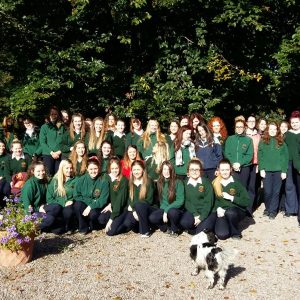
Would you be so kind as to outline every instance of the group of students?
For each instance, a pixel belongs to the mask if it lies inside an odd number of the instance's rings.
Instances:
[[[132,230],[147,238],[157,228],[164,232],[176,236],[185,229],[193,235],[204,229],[213,230],[220,239],[231,237],[240,238],[241,234],[238,224],[246,215],[251,215],[262,183],[265,206],[264,215],[274,220],[280,208],[284,206],[285,216],[297,215],[300,223],[299,204],[300,174],[300,112],[296,111],[292,113],[289,123],[284,121],[279,126],[276,122],[257,121],[253,115],[246,119],[242,116],[235,118],[235,134],[228,136],[226,126],[220,117],[214,117],[206,122],[200,114],[195,113],[190,116],[182,116],[180,121],[175,120],[170,123],[169,134],[162,134],[157,120],[150,119],[144,132],[140,120],[135,118],[130,121],[130,133],[125,134],[125,121],[116,119],[111,113],[104,119],[97,117],[93,121],[85,120],[81,114],[74,114],[70,121],[67,114],[62,118],[56,107],[52,107],[45,123],[38,132],[31,118],[24,118],[25,130],[20,140],[16,140],[13,130],[4,124],[3,136],[0,142],[0,197],[21,191],[21,197],[25,210],[39,212],[44,215],[41,230],[61,232],[73,231],[77,228],[83,234],[103,228],[108,235],[115,235]],[[280,206],[280,199],[285,197],[284,204]]]

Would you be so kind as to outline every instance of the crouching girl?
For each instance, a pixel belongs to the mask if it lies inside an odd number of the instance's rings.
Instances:
[[[122,172],[120,160],[116,157],[110,159],[108,166],[108,174],[105,179],[109,181],[110,203],[102,210],[98,220],[101,226],[105,226],[105,231],[107,235],[112,236],[118,234],[118,229],[121,224],[124,220],[125,214],[121,215],[125,210],[127,204],[128,198],[128,181],[126,177],[122,175]]]
[[[75,183],[74,173],[73,168],[72,162],[68,159],[63,159],[60,164],[58,171],[53,178],[50,183],[48,187],[46,197],[48,205],[47,204],[48,209],[47,214],[50,215],[57,220],[57,216],[58,217],[62,216],[63,224],[57,224],[60,222],[54,222],[58,225],[58,229],[61,229],[61,232],[67,232],[75,230],[72,223],[74,214],[74,205],[73,195]]]
[[[87,234],[91,230],[98,229],[98,218],[100,214],[102,209],[106,206],[108,200],[109,194],[109,189],[108,182],[100,178],[100,167],[99,162],[96,158],[92,158],[88,160],[87,167],[87,173],[77,179],[75,186],[74,195],[74,201],[75,199],[74,207],[75,213],[78,220],[79,226],[79,232],[82,234]]]
[[[184,201],[184,186],[181,180],[177,179],[176,181],[176,176],[175,171],[172,165],[169,161],[164,161],[161,166],[159,178],[157,184],[160,203],[160,208],[153,211],[149,217],[150,223],[159,226],[160,230],[174,236],[178,236],[180,229],[179,224],[181,213],[180,209],[183,205]]]

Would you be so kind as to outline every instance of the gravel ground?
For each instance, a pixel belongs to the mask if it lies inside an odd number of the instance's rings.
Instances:
[[[239,253],[234,264],[228,272],[226,289],[222,292],[216,288],[210,290],[206,289],[207,283],[203,271],[196,277],[189,275],[195,266],[189,256],[189,245],[191,237],[185,233],[176,239],[160,232],[154,233],[149,239],[141,238],[138,234],[131,233],[115,237],[108,237],[102,232],[93,233],[83,237],[78,234],[70,236],[56,236],[48,233],[43,241],[35,241],[34,260],[26,265],[11,269],[0,267],[0,299],[109,299],[113,300],[136,299],[258,299],[299,299],[300,283],[300,265],[299,228],[295,217],[285,218],[280,214],[273,221],[262,216],[263,208],[261,207],[255,212],[253,220],[247,219],[241,225],[245,228],[243,232],[243,239],[239,241],[230,239],[226,241],[219,241],[219,246],[238,249]]]

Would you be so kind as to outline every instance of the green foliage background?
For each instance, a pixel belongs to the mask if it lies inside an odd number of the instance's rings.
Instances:
[[[300,7],[296,0],[265,0],[259,1],[237,0],[105,0],[0,0],[0,117],[9,114],[16,116],[28,113],[40,118],[52,104],[73,111],[79,110],[86,116],[104,115],[110,109],[123,118],[137,115],[144,119],[155,116],[165,125],[172,117],[198,110],[207,117],[216,114],[228,119],[238,114],[255,113],[283,117],[294,109],[299,108],[300,81]]]

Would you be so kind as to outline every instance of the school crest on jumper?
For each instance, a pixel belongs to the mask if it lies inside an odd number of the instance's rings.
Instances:
[[[21,166],[22,168],[26,168],[27,166],[27,164],[24,160],[22,163],[21,161]]]
[[[95,197],[99,197],[100,193],[100,189],[95,189],[94,191],[94,195]]]
[[[236,190],[234,188],[230,188],[232,189],[229,189],[229,193],[232,197],[233,196],[236,194]]]
[[[242,149],[246,150],[247,149],[247,145],[246,144],[242,144]]]
[[[1,168],[4,168],[5,166],[5,161],[2,161],[1,164]]]
[[[117,191],[118,189],[119,184],[117,183],[113,185],[113,191]]]
[[[205,189],[203,185],[200,185],[198,189],[198,191],[202,193],[202,191],[203,193]]]

